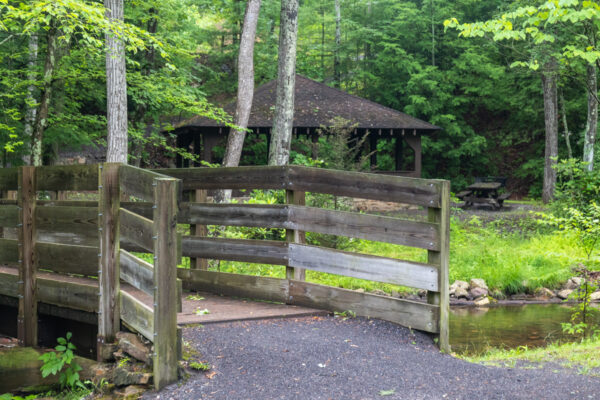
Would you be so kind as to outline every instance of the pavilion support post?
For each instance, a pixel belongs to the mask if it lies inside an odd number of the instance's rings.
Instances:
[[[371,134],[370,136],[369,134],[369,150],[371,153],[370,160],[370,164],[371,170],[372,168],[377,166],[377,152],[376,154],[377,146],[377,138],[375,135]]]
[[[318,142],[319,136],[315,129],[310,135],[312,144],[311,149],[311,158],[314,160],[318,159],[319,155],[318,149],[319,151]]]
[[[190,192],[190,197],[189,201],[192,202],[205,203],[207,200],[207,190],[195,190]],[[206,225],[190,224],[190,235],[193,236],[206,237],[208,234],[208,230]],[[201,258],[190,258],[190,269],[208,270],[208,260]]]
[[[409,135],[404,138],[409,147],[413,150],[414,154],[414,158],[413,173],[411,176],[420,178],[422,173],[422,154],[421,137],[420,135],[416,136]]]
[[[99,301],[98,322],[97,355],[98,361],[105,361],[112,357],[108,344],[113,342],[117,333],[120,329],[120,311],[119,307],[120,283],[120,271],[119,214],[121,194],[119,184],[119,173],[120,163],[106,163],[99,166],[99,202],[98,207],[99,245]]]
[[[441,350],[447,353],[451,352],[449,341],[449,241],[450,231],[449,227],[450,215],[450,181],[442,181],[441,196],[441,203],[439,208],[428,208],[428,221],[438,225],[440,242],[440,250],[436,251],[428,250],[428,264],[437,265],[439,269],[438,282],[439,291],[435,292],[428,291],[427,296],[428,304],[439,305],[439,328],[438,345]]]
[[[24,166],[19,169],[18,193],[19,221],[18,225],[19,271],[18,291],[19,295],[18,310],[18,339],[20,344],[26,346],[37,346],[38,338],[37,287],[36,279],[37,267],[37,262],[35,254],[36,230],[35,223],[36,193],[36,185],[35,166]]]
[[[165,386],[176,381],[178,377],[178,352],[180,336],[177,331],[178,292],[177,283],[177,260],[178,256],[177,215],[178,208],[177,197],[179,180],[169,178],[156,178],[154,182],[154,208],[153,219],[154,261],[154,333],[153,376],[155,389],[160,390]]]
[[[193,139],[193,150],[194,154],[197,158],[201,156],[201,138],[199,133],[195,133]],[[195,160],[194,163],[194,167],[198,167],[202,165],[199,162]]]
[[[395,138],[396,142],[395,143],[395,170],[398,171],[403,171],[403,149],[404,139],[400,136]]]
[[[286,190],[286,203],[289,204],[305,206],[305,192],[302,191]],[[291,229],[286,229],[286,238],[287,242],[304,244],[306,243],[305,232]],[[305,281],[305,270],[300,268],[286,266],[286,278],[289,280]]]

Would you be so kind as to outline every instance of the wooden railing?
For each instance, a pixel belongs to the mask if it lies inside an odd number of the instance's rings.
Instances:
[[[73,319],[86,315],[85,322],[90,322],[89,314],[97,315],[98,329],[98,359],[109,358],[107,342],[112,342],[122,323],[143,335],[154,344],[153,360],[155,387],[160,388],[177,379],[177,365],[181,344],[181,336],[176,323],[177,312],[181,307],[180,285],[176,278],[178,240],[176,232],[178,181],[166,176],[117,164],[99,165],[32,167],[0,169],[0,192],[16,191],[16,200],[0,200],[0,222],[3,232],[0,242],[0,295],[18,300],[18,335],[21,345],[34,346],[38,343],[38,304],[46,313],[60,310],[60,316]],[[148,203],[153,214],[148,220],[121,207],[134,203],[120,200],[126,194]],[[39,200],[40,192],[77,191],[90,200]],[[154,264],[146,263],[127,251],[139,249],[154,254]],[[131,240],[120,247],[122,231]]]
[[[421,330],[439,334],[439,347],[448,351],[448,291],[449,213],[449,182],[299,167],[247,167],[208,169],[204,168],[157,170],[163,174],[181,179],[183,191],[226,189],[284,189],[288,205],[217,204],[182,202],[178,222],[200,225],[264,227],[287,229],[286,241],[248,240],[187,236],[182,239],[182,255],[190,258],[214,259],[283,265],[287,267],[286,280],[191,269],[180,269],[178,274],[187,289],[214,291],[230,295],[265,299],[338,311],[352,310],[360,315],[380,318]],[[352,197],[418,205],[428,209],[428,221],[415,221],[308,207],[304,205],[306,191]],[[427,262],[423,263],[340,251],[305,244],[304,235],[305,231],[386,242],[425,249],[428,253]],[[428,303],[423,303],[308,283],[304,278],[306,269],[428,290]],[[135,206],[140,214],[148,213],[147,205],[140,204]]]

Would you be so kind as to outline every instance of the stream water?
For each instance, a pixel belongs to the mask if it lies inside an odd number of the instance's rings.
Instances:
[[[561,304],[527,304],[525,305],[506,305],[480,308],[474,307],[452,307],[450,315],[450,341],[453,352],[468,354],[475,354],[483,352],[490,347],[515,348],[519,346],[536,347],[544,346],[558,340],[574,340],[571,335],[563,333],[561,323],[569,322],[572,311],[572,306]],[[596,316],[594,323],[600,323],[600,317]]]

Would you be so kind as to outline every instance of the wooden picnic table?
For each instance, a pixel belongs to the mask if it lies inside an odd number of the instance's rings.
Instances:
[[[486,204],[490,204],[494,209],[498,209],[502,208],[504,200],[506,200],[510,195],[510,193],[506,193],[501,195],[497,192],[503,185],[499,182],[477,182],[467,187],[466,190],[457,194],[458,197],[465,202],[464,207],[470,207],[475,203]]]

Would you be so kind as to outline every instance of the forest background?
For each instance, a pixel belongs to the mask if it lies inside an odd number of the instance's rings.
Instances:
[[[336,15],[335,0],[306,0],[299,3],[297,73],[436,124],[443,131],[423,139],[423,176],[452,179],[454,190],[471,183],[474,176],[497,175],[508,176],[512,192],[540,197],[544,164],[544,106],[540,76],[528,66],[513,63],[532,59],[521,44],[511,41],[500,43],[485,37],[463,38],[455,29],[444,29],[444,21],[453,18],[463,22],[490,20],[508,10],[517,8],[522,2],[460,0],[456,1],[339,0],[341,29],[339,46],[335,39]],[[160,131],[168,126],[168,121],[197,114],[220,115],[210,104],[222,104],[236,95],[237,57],[246,2],[234,0],[131,0],[125,2],[125,22],[129,25],[127,47],[128,112],[131,160],[146,166],[160,161],[161,148],[174,151]],[[4,165],[19,165],[31,152],[30,139],[26,131],[27,113],[47,84],[53,89],[43,141],[44,163],[52,163],[61,151],[106,143],[106,81],[101,20],[83,17],[101,3],[82,1],[59,0],[52,2],[34,1],[47,7],[31,18],[28,32],[22,30],[28,15],[21,20],[2,18],[0,28],[0,143]],[[588,95],[585,62],[573,62],[560,68],[558,85],[561,131],[570,131],[574,157],[581,157],[586,120]],[[255,79],[257,86],[276,78],[280,1],[262,0],[255,45]],[[51,32],[58,32],[53,76],[45,76]],[[559,142],[559,159],[568,156],[563,134]],[[35,55],[31,47],[31,35],[38,37]],[[82,23],[70,28],[67,21],[81,19]],[[19,2],[0,0],[0,4],[19,6]]]

